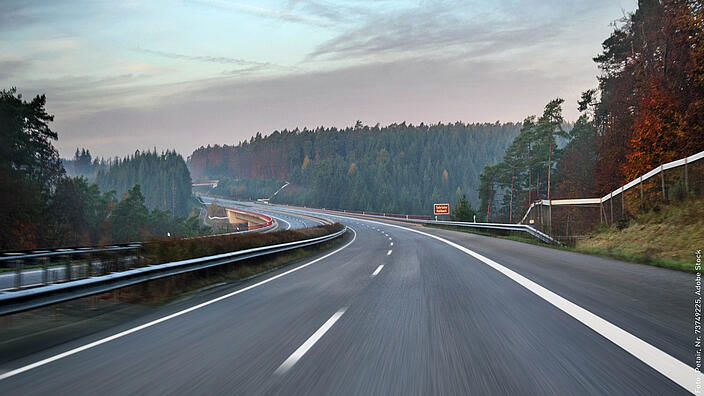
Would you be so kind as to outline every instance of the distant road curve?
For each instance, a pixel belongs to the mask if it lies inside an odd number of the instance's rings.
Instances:
[[[236,209],[248,210],[252,210],[273,218],[280,224],[278,230],[285,229],[297,229],[317,226],[321,224],[321,222],[306,216],[289,212],[283,212],[274,208],[273,205],[261,205],[248,203],[248,204],[232,200],[218,198],[214,198],[207,196],[201,196],[201,199],[207,204],[214,201],[220,205]]]

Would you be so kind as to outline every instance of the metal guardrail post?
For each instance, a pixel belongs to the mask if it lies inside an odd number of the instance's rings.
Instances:
[[[622,188],[621,194],[620,194],[622,199],[621,200],[622,218],[625,218],[625,192]]]
[[[15,288],[17,289],[21,289],[22,287],[22,279],[23,259],[19,259],[15,260]]]
[[[689,196],[688,169],[688,164],[687,157],[685,157],[684,160],[684,176],[685,190],[686,196]]]
[[[663,165],[661,165],[660,168],[661,182],[662,196],[662,200],[665,201],[666,201],[665,183],[664,176],[664,172]]]
[[[100,274],[103,275],[107,275],[108,273],[109,259],[110,255],[108,253],[102,252],[101,252],[99,256],[100,262]]]
[[[49,270],[48,266],[49,258],[47,257],[41,257],[40,260],[42,264],[42,284],[46,286],[49,282],[49,275],[48,277]]]
[[[71,281],[72,279],[72,263],[71,256],[67,255],[64,255],[63,258],[66,259],[65,266],[64,264],[65,272],[64,281]]]
[[[86,277],[91,277],[92,275],[93,254],[88,254],[87,257],[86,265],[86,269],[85,274],[86,272]]]

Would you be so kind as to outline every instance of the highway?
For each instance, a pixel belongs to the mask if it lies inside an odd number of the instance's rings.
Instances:
[[[315,214],[350,226],[349,236],[334,249],[244,282],[223,285],[162,307],[145,317],[0,366],[0,394],[69,394],[73,395],[152,394],[201,394],[428,395],[433,394],[670,395],[687,394],[695,389],[693,315],[694,276],[686,273],[579,254],[490,237],[332,215]],[[297,212],[276,212],[275,216],[295,217]]]

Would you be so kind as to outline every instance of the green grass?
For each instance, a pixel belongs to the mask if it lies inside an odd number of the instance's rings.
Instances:
[[[659,205],[648,211],[637,215],[620,226],[605,227],[599,230],[590,239],[579,241],[576,246],[577,251],[602,255],[691,272],[694,272],[695,250],[704,248],[704,199],[696,199],[677,202],[665,205]]]
[[[624,253],[612,250],[605,250],[581,248],[569,248],[569,250],[581,253],[616,259],[636,263],[656,266],[665,268],[694,273],[695,272],[693,263],[687,263],[648,256],[634,254]]]

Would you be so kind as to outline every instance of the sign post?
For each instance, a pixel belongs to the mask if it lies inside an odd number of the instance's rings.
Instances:
[[[449,215],[450,213],[450,207],[449,203],[440,203],[442,204],[435,203],[434,206],[434,214],[437,222],[437,216],[440,215]]]

